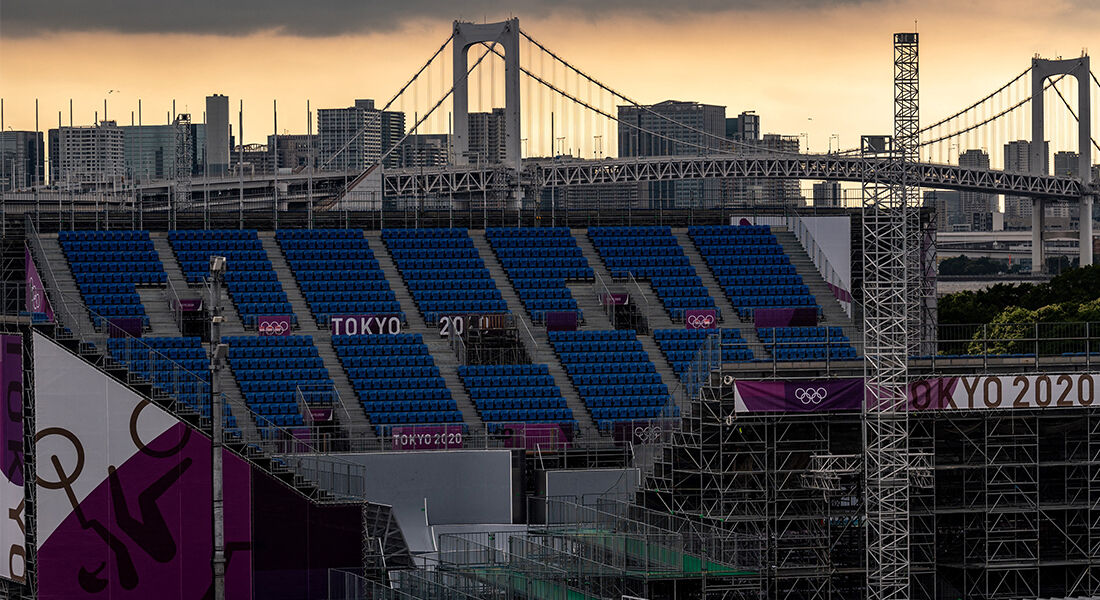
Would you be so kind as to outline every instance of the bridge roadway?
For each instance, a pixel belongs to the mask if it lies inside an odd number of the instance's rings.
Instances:
[[[1063,201],[1078,201],[1085,195],[1100,196],[1097,182],[1088,185],[1076,178],[965,168],[949,165],[904,162],[896,160],[832,155],[754,154],[716,154],[703,156],[640,157],[596,159],[526,159],[517,179],[516,171],[503,165],[426,167],[387,169],[381,175],[386,197],[438,196],[471,194],[504,189],[562,187],[585,185],[650,182],[705,178],[768,178],[846,181],[850,182],[877,181],[887,184],[904,179],[920,187],[1024,196]],[[278,175],[280,194],[301,195],[311,180],[314,193],[327,196],[340,193],[346,185],[368,195],[367,180],[358,172],[316,172],[312,174],[302,172]],[[239,190],[241,180],[234,176],[193,178],[191,187],[193,196],[199,198],[205,194],[230,200],[226,193]],[[274,186],[276,175],[245,177],[246,196],[258,196]],[[155,181],[138,186],[146,194],[166,193],[173,181]]]

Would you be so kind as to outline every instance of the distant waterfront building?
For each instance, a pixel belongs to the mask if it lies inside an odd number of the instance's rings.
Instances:
[[[468,145],[467,156],[470,164],[496,164],[504,162],[506,155],[506,133],[505,112],[503,108],[495,108],[490,112],[483,112],[469,113],[468,126]]]
[[[997,204],[997,196],[992,194],[973,192],[962,192],[960,196],[961,209],[967,220],[971,231],[993,231],[994,213],[999,212]],[[959,167],[988,170],[990,166],[990,158],[987,152],[977,149],[969,149],[959,155]]]
[[[937,231],[946,232],[970,231],[971,223],[962,206],[961,193],[957,191],[939,190],[924,191],[924,206],[935,210]]]
[[[45,156],[42,133],[33,131],[1,131],[0,136],[0,190],[25,189],[44,183],[46,172]]]
[[[812,190],[813,203],[814,207],[839,207],[843,206],[843,200],[841,187],[838,181],[821,181],[813,184]]]
[[[272,164],[277,164],[279,169],[288,169],[293,172],[298,172],[308,167],[312,159],[315,169],[318,161],[318,150],[319,136],[315,134],[283,134],[276,136],[271,134],[267,138],[267,148],[273,151]]]
[[[405,131],[405,113],[376,109],[372,99],[357,99],[351,108],[318,109],[318,135],[320,146],[319,158],[321,165],[330,170],[363,170],[379,161],[382,156],[399,142]],[[386,166],[397,166],[398,158],[392,154],[386,161]]]
[[[229,170],[230,160],[229,153],[231,144],[230,139],[229,108],[227,96],[216,94],[206,97],[206,124],[205,139],[201,142],[196,138],[192,139],[194,145],[197,149],[201,143],[205,151],[205,170],[208,175],[213,176],[225,175]]]
[[[731,145],[725,141],[726,127],[725,106],[671,100],[644,107],[618,106],[618,157],[692,155],[705,154],[710,150],[727,150]],[[650,208],[716,207],[722,204],[722,182],[716,178],[706,180],[642,183],[639,190],[639,202]]]
[[[450,151],[450,142],[448,134],[410,134],[400,146],[397,151],[399,164],[404,166],[417,167],[431,167],[447,165]]]
[[[726,119],[726,137],[732,140],[752,143],[760,140],[761,133],[760,120],[760,116],[752,111],[746,111],[741,113],[736,117]]]
[[[177,136],[176,127],[171,125],[120,126],[123,133],[125,174],[128,180],[139,182],[171,179],[175,178]],[[191,146],[191,173],[196,176],[204,175],[204,163],[207,146],[207,125],[193,122],[190,126]]]
[[[83,127],[64,127],[49,130],[48,139],[50,162],[50,184],[62,186],[92,187],[110,185],[122,181],[126,174],[124,143],[124,134],[115,121],[101,121],[98,125]]]
[[[1032,200],[1027,197],[1008,196],[1004,197],[1005,205],[1005,229],[1030,229],[1032,214]],[[1030,158],[1031,142],[1026,140],[1016,140],[1004,145],[1004,170],[1008,172],[1027,173],[1031,172],[1031,162]],[[1044,163],[1041,168],[1042,173],[1049,173],[1049,150],[1043,151]],[[1049,144],[1044,141],[1044,147],[1049,149]]]

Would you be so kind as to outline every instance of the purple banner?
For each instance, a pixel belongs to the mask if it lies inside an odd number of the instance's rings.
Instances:
[[[793,308],[772,308],[766,309],[762,308],[754,310],[753,314],[755,327],[760,328],[799,326],[816,326],[818,314],[816,307],[797,307]]]
[[[812,412],[834,410],[860,410],[863,405],[866,390],[862,378],[844,379],[786,381],[748,381],[740,380],[735,382],[735,405],[738,412]]]
[[[134,337],[138,338],[142,337],[143,329],[143,322],[142,318],[122,317],[108,319],[108,334],[111,338]]]
[[[570,426],[559,423],[509,423],[501,427],[500,434],[506,437],[505,447],[512,448],[533,450],[540,449],[544,450],[567,449],[570,445]]]
[[[0,393],[3,399],[3,409],[0,415],[0,471],[4,475],[0,482],[0,551],[8,558],[0,561],[0,577],[23,583],[26,577],[26,536],[22,523],[24,519],[24,446],[23,413],[23,372],[22,339],[21,335],[0,335]]]
[[[367,315],[334,315],[330,317],[330,329],[332,335],[392,334],[400,334],[402,326],[400,317],[396,315],[379,315],[369,314]]]
[[[629,294],[625,293],[611,293],[607,294],[601,294],[600,297],[601,304],[605,306],[610,305],[625,305],[629,303]]]
[[[39,599],[46,600],[92,597],[115,598],[194,598],[211,597],[212,578],[210,558],[212,531],[209,500],[211,496],[210,441],[179,422],[116,468],[111,470],[39,547]],[[250,492],[250,471],[247,463],[227,450],[223,452],[227,598],[248,598],[252,595]],[[57,482],[59,475],[52,468],[41,473],[45,482]]]
[[[54,313],[47,296],[46,291],[30,252],[29,247],[25,247],[25,266],[26,288],[25,309],[31,313],[41,313],[45,314],[48,322],[54,322]]]
[[[429,450],[463,448],[463,442],[462,424],[447,424],[443,425],[395,426],[391,430],[393,450]]]
[[[547,331],[575,331],[578,326],[578,316],[576,312],[571,311],[569,312],[546,312],[545,317],[546,327]]]
[[[202,310],[202,299],[179,299],[179,309],[183,312],[196,312]]]
[[[620,442],[630,442],[636,444],[652,444],[661,442],[669,439],[674,429],[678,428],[678,421],[673,419],[651,419],[649,420],[619,421],[614,422],[612,434],[614,440]]]
[[[717,322],[717,311],[714,309],[690,309],[685,311],[685,327],[688,329],[716,329],[718,325]]]
[[[258,335],[263,336],[287,336],[291,335],[291,315],[261,315],[257,317]]]
[[[332,419],[333,411],[332,407],[309,407],[308,410],[310,419],[313,421],[329,421]]]

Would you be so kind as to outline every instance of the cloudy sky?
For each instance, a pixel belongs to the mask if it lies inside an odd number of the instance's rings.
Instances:
[[[34,129],[34,100],[38,100],[41,129],[68,123],[70,98],[76,124],[91,124],[108,99],[108,117],[128,124],[141,98],[144,123],[165,123],[175,99],[178,112],[191,111],[199,121],[205,95],[216,92],[230,96],[234,123],[239,102],[244,101],[245,141],[260,141],[274,130],[273,101],[278,103],[278,131],[305,132],[307,99],[313,108],[347,106],[356,98],[389,99],[449,35],[452,20],[492,21],[519,16],[523,30],[592,75],[641,102],[694,100],[727,106],[730,117],[743,109],[761,113],[764,132],[804,134],[812,150],[825,150],[828,145],[854,146],[860,133],[889,132],[891,125],[891,32],[917,29],[921,35],[922,121],[929,122],[979,98],[1025,69],[1033,55],[1075,57],[1090,46],[1100,53],[1100,3],[1093,0],[971,0],[695,0],[518,1],[505,8],[484,0],[457,3],[438,0],[198,0],[174,4],[145,0],[1,0],[0,5],[0,95],[4,97],[5,128]],[[448,87],[449,71],[439,66],[398,107],[422,113]],[[524,127],[535,146],[549,141],[546,123],[531,123],[531,114],[549,112],[545,94],[530,95]],[[471,92],[471,109],[502,103],[503,94]],[[579,140],[607,131],[595,124],[568,133]],[[544,59],[534,57],[529,67],[553,79]],[[446,128],[443,110],[428,126]],[[597,93],[593,102],[610,106]],[[555,83],[573,85],[563,75]],[[567,120],[570,108],[557,107]],[[583,142],[585,153],[597,142]]]

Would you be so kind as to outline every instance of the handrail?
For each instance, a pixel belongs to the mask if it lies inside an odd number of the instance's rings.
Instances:
[[[853,313],[853,299],[850,290],[843,289],[842,285],[843,281],[814,237],[809,228],[797,212],[789,211],[787,215],[787,225],[806,252],[846,314],[851,317]]]
[[[598,302],[611,322],[612,329],[617,329],[615,306],[610,301],[611,297],[611,293],[602,277],[599,273],[594,273],[595,277],[593,283],[594,291]],[[602,288],[603,293],[601,296],[599,288]]]
[[[102,336],[93,329],[89,329],[91,322],[87,319],[81,319],[74,315],[59,286],[52,266],[48,259],[40,238],[30,215],[25,215],[25,238],[30,242],[32,257],[36,264],[41,264],[44,268],[39,270],[40,275],[45,275],[44,288],[55,315],[62,315],[66,317],[63,325],[83,340],[101,341]],[[52,290],[54,298],[48,297]],[[84,306],[82,299],[78,304]],[[88,314],[93,312],[88,308]],[[62,302],[56,302],[60,298]]]
[[[525,320],[520,316],[515,317],[521,324],[527,335],[531,345],[530,351],[532,363],[538,363],[540,356],[540,348]]]
[[[645,303],[645,316],[648,322],[652,322],[653,318],[652,309],[653,305],[652,304],[632,272],[628,272],[631,283],[632,282]]]
[[[459,365],[466,365],[468,361],[466,344],[462,338],[462,335],[456,332],[452,332],[449,338],[451,348],[455,352]]]

